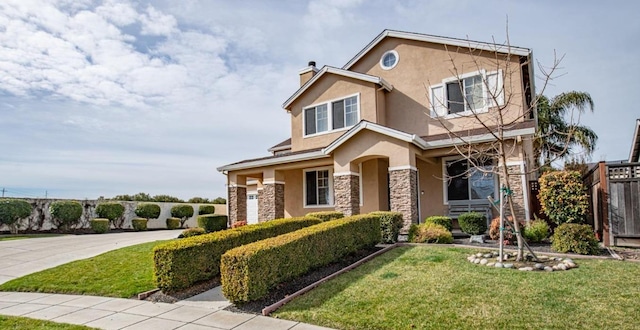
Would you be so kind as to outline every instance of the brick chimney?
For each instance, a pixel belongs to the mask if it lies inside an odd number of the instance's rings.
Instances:
[[[316,67],[316,62],[314,61],[308,61],[308,66],[304,68],[299,71],[300,79],[300,86],[304,85],[307,81],[308,81],[319,71]]]

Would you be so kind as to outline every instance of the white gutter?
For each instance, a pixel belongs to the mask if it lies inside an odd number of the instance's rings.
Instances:
[[[257,167],[262,166],[267,166],[294,162],[325,158],[330,156],[325,154],[320,150],[311,152],[291,155],[285,155],[285,156],[269,158],[241,163],[222,166],[217,168],[218,171],[232,171],[245,169]]]

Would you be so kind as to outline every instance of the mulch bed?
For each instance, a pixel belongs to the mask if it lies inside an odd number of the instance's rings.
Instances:
[[[144,300],[155,302],[174,303],[186,299],[204,292],[209,290],[220,285],[220,277],[217,277],[210,280],[198,283],[184,290],[168,293],[161,291],[156,292],[152,294],[145,299]]]

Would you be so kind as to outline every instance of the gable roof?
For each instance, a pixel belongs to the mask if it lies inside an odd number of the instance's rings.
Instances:
[[[270,152],[274,152],[284,150],[291,149],[291,138],[289,138],[272,147],[267,150]]]
[[[393,86],[388,83],[383,79],[379,77],[371,75],[355,72],[350,71],[338,68],[325,65],[322,69],[317,72],[314,76],[297,90],[290,98],[286,100],[282,106],[285,110],[301,95],[311,86],[317,81],[325,74],[334,74],[363,81],[374,83],[379,85],[389,91],[393,90]]]
[[[411,143],[423,149],[427,149],[427,142],[415,134],[411,134],[377,124],[362,119],[361,121],[322,150],[324,153],[329,154],[347,141],[352,137],[361,131],[366,129],[403,141]]]
[[[390,37],[441,44],[495,52],[507,54],[513,54],[521,56],[528,56],[531,54],[531,50],[527,48],[503,45],[492,43],[468,40],[464,39],[446,37],[424,34],[386,29],[381,33],[346,64],[341,69],[348,70],[357,62],[379,43],[386,38]]]
[[[640,119],[637,119],[633,138],[631,146],[630,156],[629,157],[629,162],[640,162]]]

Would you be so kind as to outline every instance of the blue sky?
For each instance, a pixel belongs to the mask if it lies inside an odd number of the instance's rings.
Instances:
[[[289,136],[289,118],[280,105],[298,88],[298,72],[309,60],[340,67],[385,28],[485,41],[505,42],[507,21],[511,45],[533,48],[535,59],[543,65],[551,65],[555,54],[564,56],[559,73],[545,92],[549,97],[568,90],[589,91],[595,102],[595,112],[580,117],[581,124],[591,127],[600,137],[593,161],[628,159],[635,120],[640,117],[634,96],[640,89],[640,22],[637,18],[640,5],[630,0],[613,5],[602,1],[356,1],[321,0],[251,1],[86,1],[71,0],[49,1],[4,0],[0,4],[0,189],[6,188],[6,195],[35,197],[92,198],[141,192],[172,195],[184,198],[225,196],[225,177],[214,168],[240,160],[268,155],[267,149]]]

